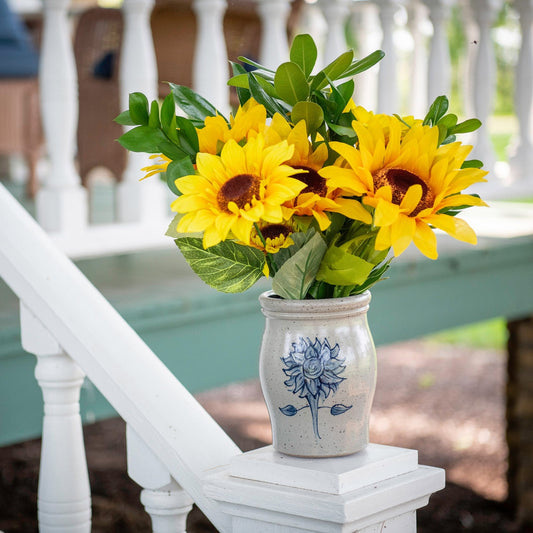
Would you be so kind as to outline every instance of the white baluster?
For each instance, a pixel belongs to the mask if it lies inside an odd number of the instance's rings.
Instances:
[[[63,351],[56,341],[26,306],[21,303],[21,332],[23,349],[36,355],[38,360],[35,375],[42,389],[44,402],[44,412],[38,496],[39,533],[91,533],[91,499],[79,406],[79,396],[84,374],[81,370]]]
[[[511,175],[513,179],[531,178],[531,170],[533,166],[533,147],[531,135],[531,121],[533,86],[533,41],[532,37],[533,11],[533,0],[515,0],[514,7],[518,11],[521,31],[521,46],[516,67],[515,86],[515,109],[519,127],[518,137],[514,140],[510,158]]]
[[[124,21],[123,37],[119,77],[120,81],[121,108],[128,109],[129,94],[133,92],[142,92],[147,95],[149,101],[157,98],[157,72],[156,59],[150,25],[150,15],[154,0],[124,0],[122,10]],[[143,175],[140,169],[150,164],[150,160],[144,153],[128,153],[128,163],[121,182],[117,188],[117,217],[120,222],[142,222],[162,218],[166,210],[165,206],[166,202],[162,185],[157,178],[146,180],[141,185],[137,182]]]
[[[428,102],[432,103],[435,98],[442,95],[448,95],[450,91],[451,79],[451,64],[448,37],[446,31],[446,26],[449,14],[450,0],[427,0],[427,5],[429,8],[429,17],[433,26],[433,35],[430,48],[428,74]]]
[[[483,160],[485,169],[490,171],[494,169],[495,159],[493,147],[489,135],[487,124],[491,113],[495,88],[495,71],[496,67],[492,42],[490,34],[491,26],[500,5],[500,0],[470,0],[473,16],[479,30],[479,37],[474,44],[477,51],[474,61],[473,70],[474,77],[473,86],[473,108],[474,114],[484,125],[476,132],[472,157]]]
[[[87,224],[88,219],[87,196],[74,165],[78,111],[77,76],[67,13],[69,0],[43,0],[44,25],[42,42],[39,79],[42,120],[50,166],[42,187],[38,192],[36,201],[37,219],[46,230],[57,232],[80,232]]]
[[[408,98],[409,112],[416,117],[424,117],[427,111],[428,99],[428,55],[426,49],[426,36],[423,30],[424,24],[427,18],[427,8],[418,0],[413,0],[407,5],[408,17],[408,27],[413,40],[413,46],[410,69],[410,82],[408,88]]]
[[[346,43],[344,26],[350,11],[349,4],[350,0],[319,0],[320,9],[321,8],[328,25],[328,28],[324,53],[324,61],[326,65],[348,49]]]
[[[160,461],[137,433],[128,424],[126,433],[127,441],[128,474],[135,482],[144,488],[141,493],[141,501],[151,518],[153,533],[185,533],[187,516],[192,508],[193,501],[187,493],[173,479]]]
[[[197,32],[193,68],[193,86],[196,91],[211,102],[216,108],[225,114],[229,109],[229,92],[227,84],[228,78],[228,59],[223,27],[223,18],[227,5],[226,0],[194,0],[193,6],[197,19]]]
[[[274,68],[283,62],[288,61],[289,57],[289,45],[287,37],[287,22],[290,10],[290,6],[291,0],[256,0],[258,3],[258,10],[261,20],[262,26],[260,52],[260,62],[267,67]]]
[[[395,0],[376,0],[379,7],[379,16],[383,35],[382,39],[381,48],[386,54],[379,64],[378,85],[378,112],[381,113],[393,114],[398,112],[398,103],[399,99],[396,67],[397,61],[397,57],[393,40],[394,24],[394,16],[397,10],[397,5]]]
[[[360,57],[364,57],[380,48],[382,39],[377,7],[374,3],[362,2],[354,2],[353,7],[355,11],[351,19],[351,24],[354,32],[358,39]],[[357,104],[371,110],[376,110],[377,106],[377,93],[379,64],[356,76],[355,81],[356,81],[354,98]]]

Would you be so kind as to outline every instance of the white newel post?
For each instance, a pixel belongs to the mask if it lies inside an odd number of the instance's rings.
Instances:
[[[79,406],[80,389],[84,379],[84,373],[64,352],[56,341],[25,305],[21,302],[21,332],[23,349],[38,356],[35,374],[43,393],[44,409],[41,456],[38,493],[38,516],[40,533],[91,533],[91,496],[88,476]]]
[[[516,180],[527,179],[532,180],[533,156],[533,146],[531,134],[531,120],[533,93],[533,42],[532,35],[533,13],[533,0],[515,0],[513,5],[518,13],[521,31],[521,45],[516,68],[515,85],[515,113],[518,119],[519,133],[513,144],[510,156],[511,177]]]
[[[332,61],[347,50],[347,46],[344,29],[347,18],[350,12],[350,6],[351,0],[319,0],[319,4],[326,20],[328,25],[324,54],[324,62],[326,65]]]
[[[471,12],[479,31],[478,38],[474,44],[476,52],[474,57],[473,72],[474,78],[472,86],[473,94],[473,113],[484,124],[474,135],[472,157],[483,161],[485,169],[490,171],[494,170],[495,158],[494,150],[489,136],[488,125],[488,120],[491,114],[495,90],[495,75],[496,67],[493,46],[490,33],[493,21],[501,4],[499,0],[470,0]]]
[[[424,117],[427,111],[428,101],[428,55],[426,49],[426,45],[427,37],[422,30],[424,23],[427,18],[427,7],[418,0],[413,0],[407,5],[408,17],[407,24],[413,40],[413,49],[411,55],[410,80],[408,91],[408,103],[409,107],[408,112],[413,114],[416,117]]]
[[[127,451],[128,473],[132,480],[142,487],[141,496],[141,501],[152,520],[153,533],[186,533],[186,518],[192,507],[193,501],[190,497],[176,482],[170,475],[161,462],[148,447],[139,435],[128,425],[126,434],[127,440]]]
[[[155,53],[150,25],[150,16],[154,0],[124,0],[122,8],[124,24],[119,76],[120,80],[121,109],[128,109],[129,94],[133,92],[141,92],[147,95],[149,101],[156,99],[158,94],[157,83],[157,69]],[[157,178],[146,180],[140,184],[139,180],[144,174],[140,169],[152,163],[147,154],[128,152],[127,166],[121,181],[117,188],[117,217],[119,222],[153,222],[164,217],[167,210],[163,185]]]
[[[219,502],[222,509],[232,517],[232,533],[307,533],[311,532],[346,533],[416,533],[416,510],[426,505],[431,494],[444,487],[444,470],[418,465],[417,452],[413,450],[370,444],[364,451],[343,457],[314,459],[293,457],[275,452],[271,446],[252,451],[234,458],[226,468],[205,477],[205,494]]]
[[[451,81],[451,63],[448,38],[446,31],[446,26],[449,16],[450,0],[426,0],[426,4],[429,9],[429,17],[433,27],[433,35],[430,48],[428,70],[428,103],[432,103],[435,98],[442,95],[448,95],[450,91]]]
[[[260,51],[260,63],[269,68],[274,68],[289,59],[289,45],[287,35],[287,23],[290,10],[290,4],[292,0],[255,0],[258,4],[258,11],[262,25]]]
[[[394,21],[394,16],[398,8],[397,4],[395,0],[377,0],[377,4],[379,8],[379,15],[382,31],[382,38],[381,49],[385,52],[385,56],[379,63],[378,86],[378,112],[389,114],[397,113],[399,100],[396,65],[397,61],[397,56],[393,39],[393,34],[395,26]]]
[[[197,32],[193,68],[193,84],[195,91],[211,102],[221,113],[227,113],[230,108],[229,101],[229,89],[227,85],[228,77],[228,58],[223,26],[223,19],[227,4],[226,0],[194,0],[193,5],[197,21]]]
[[[46,231],[78,233],[86,227],[88,220],[87,195],[74,164],[76,148],[76,132],[78,117],[78,96],[77,75],[67,12],[69,0],[43,0],[43,10],[44,24],[42,41],[39,80],[42,121],[50,166],[36,198],[37,219]]]

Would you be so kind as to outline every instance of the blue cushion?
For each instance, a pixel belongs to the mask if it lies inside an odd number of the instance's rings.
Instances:
[[[33,46],[30,37],[26,28],[18,16],[12,12],[6,0],[0,0],[0,77],[27,77],[37,75],[38,69],[38,55]]]

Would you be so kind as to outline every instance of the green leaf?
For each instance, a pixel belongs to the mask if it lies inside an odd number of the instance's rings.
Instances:
[[[481,127],[482,124],[480,120],[476,119],[469,119],[456,125],[450,131],[450,133],[457,134],[469,133],[474,131]]]
[[[306,77],[310,76],[317,59],[317,48],[312,37],[308,34],[300,34],[295,37],[291,46],[290,53],[290,60],[301,68]]]
[[[344,73],[344,77],[347,77],[356,75],[367,70],[379,62],[386,54],[381,50],[377,50],[365,57],[360,60],[354,61],[350,66]]]
[[[313,102],[299,102],[294,105],[291,115],[292,122],[296,124],[301,120],[305,120],[308,133],[311,134],[317,130],[324,121],[324,114],[321,106]]]
[[[217,114],[221,115],[213,105],[208,101],[188,87],[169,83],[176,104],[187,116],[198,121],[203,122],[207,116],[216,116]]]
[[[187,152],[186,152],[181,148],[172,142],[166,139],[158,144],[158,150],[162,153],[167,157],[172,160],[176,160],[181,159],[188,156]]]
[[[333,123],[328,122],[328,127],[332,130],[339,135],[344,137],[355,138],[356,134],[355,135],[355,130],[350,126],[344,126]]]
[[[304,299],[309,289],[313,283],[321,261],[327,247],[320,233],[315,233],[312,238],[289,259],[284,263],[273,278],[272,285],[274,292],[283,298],[288,299]]]
[[[444,116],[439,120],[439,124],[444,126],[448,129],[450,129],[456,126],[458,118],[457,115],[453,114],[448,114]]]
[[[332,285],[342,286],[359,285],[365,282],[374,267],[374,265],[357,256],[351,254],[336,246],[330,246],[323,259],[316,277],[317,281],[323,281]]]
[[[148,105],[148,101],[146,96],[142,93],[138,92],[134,92],[129,95],[129,107],[130,117],[134,124],[143,125],[148,125],[149,118]]]
[[[262,252],[254,248],[237,244],[232,241],[225,241],[207,249],[203,249],[202,238],[184,237],[175,240],[184,257],[196,274],[206,283],[217,290],[228,293],[235,293],[245,291],[258,281],[263,275],[263,268],[265,260]]]
[[[160,128],[161,125],[159,115],[159,106],[158,102],[155,100],[151,103],[149,119],[149,124],[148,122],[149,127],[156,129]]]
[[[191,121],[183,117],[176,117],[176,122],[178,129],[178,135],[181,147],[191,155],[195,156],[199,149],[199,142],[197,133],[196,129]]]
[[[174,99],[171,93],[166,96],[161,107],[161,124],[162,128],[165,133],[173,142],[177,142],[178,140],[176,129],[176,119],[175,104]]]
[[[269,116],[272,116],[276,113],[280,113],[284,118],[287,114],[287,110],[282,106],[280,102],[269,95],[262,86],[255,75],[251,73],[249,78],[250,86],[250,91],[255,100],[259,103],[265,106],[266,109]]]
[[[255,79],[266,93],[271,97],[277,99],[279,99],[279,97],[273,83],[267,80],[261,76],[254,73],[254,77]]]
[[[309,94],[309,87],[306,76],[301,68],[296,64],[291,62],[287,62],[281,64],[276,71],[274,82],[275,89],[280,98],[291,105],[301,101],[305,101]]]
[[[234,75],[233,77],[228,80],[227,84],[230,86],[238,88],[249,89],[249,82],[248,73],[241,73],[243,74]],[[236,65],[235,63],[232,65]]]
[[[424,125],[434,125],[446,114],[449,105],[448,100],[446,96],[438,96],[431,105],[429,110],[423,122]]]
[[[172,192],[180,197],[181,193],[177,188],[175,184],[176,179],[185,176],[190,175],[194,175],[195,171],[194,167],[192,163],[188,157],[183,157],[183,158],[173,161],[168,165],[166,172],[166,177],[167,185]]]
[[[135,152],[157,153],[161,153],[160,145],[161,143],[168,142],[166,137],[162,131],[158,129],[154,129],[147,126],[138,126],[123,134],[118,140],[121,145],[128,150]]]
[[[482,161],[473,159],[474,160],[470,160],[464,161],[461,167],[462,169],[469,168],[478,168],[478,169],[483,167],[483,163]]]
[[[117,116],[114,120],[117,123],[121,125],[129,126],[137,124],[131,118],[129,109],[125,111],[124,111]]]
[[[174,217],[170,223],[165,234],[167,236],[171,237],[175,239],[179,237],[181,235],[180,234],[177,230],[177,225],[179,221],[183,216],[183,214],[179,213],[174,216]]]
[[[343,77],[343,75],[351,65],[353,57],[353,51],[350,50],[342,54],[313,77],[311,84],[311,91],[319,91],[327,86],[330,80],[334,81],[339,78]]]
[[[234,78],[245,75],[246,81],[246,87],[236,87],[237,95],[238,96],[240,105],[242,105],[251,98],[251,94],[249,88],[248,72],[246,70],[243,65],[233,62],[231,62]],[[227,83],[230,84],[231,80]]]
[[[274,71],[250,59],[243,56],[239,56],[238,59],[240,61],[254,67],[259,70],[274,74]]]

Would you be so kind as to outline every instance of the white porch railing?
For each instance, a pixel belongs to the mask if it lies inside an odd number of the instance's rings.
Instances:
[[[102,254],[164,245],[163,231],[168,218],[166,197],[161,183],[151,179],[139,186],[140,168],[148,162],[143,154],[130,154],[123,180],[117,187],[116,224],[93,228],[88,222],[87,194],[80,184],[75,165],[75,133],[77,121],[77,79],[67,18],[69,0],[42,0],[45,23],[40,77],[42,113],[50,166],[37,197],[37,220],[70,256]],[[410,112],[419,115],[425,112],[428,102],[438,94],[449,92],[451,70],[446,30],[451,2],[447,0],[411,0],[407,3],[396,0],[357,1],[347,0],[321,0],[305,4],[296,30],[312,33],[321,45],[323,64],[347,48],[342,29],[349,18],[358,40],[361,56],[380,46],[387,54],[379,67],[358,77],[355,97],[359,103],[381,112]],[[510,172],[505,177],[513,186],[504,187],[497,173],[491,174],[491,182],[484,192],[485,196],[499,197],[520,196],[533,191],[531,123],[533,72],[533,44],[531,38],[531,20],[533,9],[530,0],[517,0],[513,5],[520,18],[522,41],[516,73],[516,115],[519,128],[512,145],[516,147],[510,161]],[[501,3],[497,0],[464,0],[460,4],[470,44],[467,72],[465,76],[465,107],[486,124],[491,115],[495,89],[495,61],[490,29]],[[227,86],[226,53],[222,23],[227,0],[191,0],[199,23],[193,71],[194,88],[222,109],[229,109],[229,94]],[[126,107],[127,94],[134,91],[142,91],[152,96],[156,95],[157,73],[149,21],[153,0],[123,0],[124,27],[120,77],[122,105]],[[268,65],[276,65],[287,57],[288,45],[285,28],[291,0],[254,0],[262,22],[261,61]],[[475,138],[475,156],[483,160],[490,171],[496,169],[494,152],[485,124]],[[413,41],[407,62],[410,66],[408,85],[400,83],[398,42]],[[429,26],[434,29],[428,38],[423,31]],[[404,109],[399,105],[401,101],[407,102]],[[402,58],[407,54],[403,45]]]
[[[79,392],[85,374],[95,385],[129,425],[129,469],[132,478],[144,486],[143,502],[153,517],[161,514],[174,516],[174,522],[187,513],[191,500],[183,494],[181,487],[194,499],[220,531],[229,531],[228,519],[215,502],[205,496],[201,480],[206,471],[224,464],[240,452],[238,448],[84,276],[53,244],[39,226],[9,194],[0,184],[0,276],[21,300],[21,333],[24,348],[37,356],[36,377],[43,391],[44,407],[41,466],[38,497],[40,533],[67,531],[74,533],[88,533],[90,529],[91,502],[79,412]],[[177,529],[155,529],[169,532]]]

